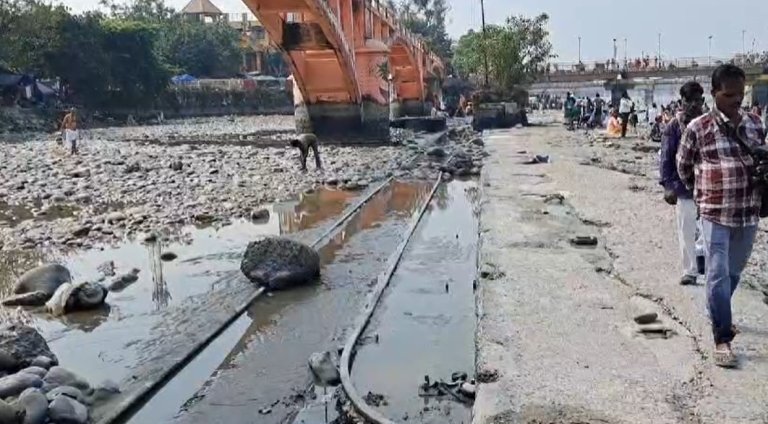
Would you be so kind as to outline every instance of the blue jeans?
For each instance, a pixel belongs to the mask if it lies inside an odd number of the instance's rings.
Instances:
[[[702,219],[702,225],[707,268],[706,275],[707,297],[710,317],[712,325],[715,344],[730,343],[734,337],[732,329],[732,321],[731,298],[739,283],[741,274],[750,256],[757,231],[757,226],[737,227],[728,227]]]

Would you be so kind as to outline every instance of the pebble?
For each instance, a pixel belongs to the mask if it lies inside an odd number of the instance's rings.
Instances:
[[[35,366],[31,366],[18,371],[21,372],[35,375],[41,378],[42,378],[46,375],[48,371],[46,368]]]
[[[330,184],[349,183],[348,189],[357,190],[392,175],[406,177],[435,175],[427,161],[416,161],[423,153],[423,149],[414,143],[415,150],[393,145],[380,147],[324,145],[322,151],[324,170],[318,173],[310,166],[307,173],[298,172],[298,153],[281,145],[254,149],[250,145],[265,137],[284,143],[293,135],[294,122],[291,116],[269,116],[265,117],[205,118],[174,121],[161,125],[90,129],[79,156],[73,157],[57,150],[48,134],[31,134],[26,141],[5,145],[9,160],[0,163],[0,180],[13,181],[2,186],[4,202],[49,213],[46,219],[23,218],[12,227],[0,225],[0,246],[5,250],[61,247],[65,245],[86,248],[119,241],[124,237],[157,229],[175,240],[178,227],[194,223],[229,222],[236,217],[267,219],[259,207],[279,199],[292,199],[321,183]],[[434,146],[432,153],[449,155],[458,144],[467,155],[467,173],[474,173],[480,165],[472,159],[481,156],[482,148],[472,143],[478,134],[468,129],[451,129],[451,143]],[[400,143],[413,139],[413,132],[392,129],[393,140]],[[248,147],[230,141],[246,136]],[[270,131],[269,135],[260,136],[259,131]],[[42,199],[42,205],[33,203],[34,199]]]
[[[40,355],[33,359],[30,364],[31,366],[49,369],[54,365],[54,361],[50,358],[49,357]]]
[[[18,395],[28,388],[33,387],[41,387],[43,384],[43,380],[37,375],[25,373],[17,373],[0,378],[0,398],[5,398]]]
[[[81,390],[88,390],[90,387],[89,383],[72,372],[60,366],[55,366],[51,368],[43,379],[46,384],[50,386],[72,386]]]
[[[25,410],[24,424],[41,424],[45,423],[47,417],[49,401],[48,400],[41,390],[36,388],[31,388],[24,391],[20,396],[18,400],[19,405]]]
[[[15,408],[14,406],[5,401],[0,400],[0,423],[6,424],[4,423],[12,424],[21,422],[21,416],[23,413]]]
[[[64,396],[58,396],[49,404],[48,411],[50,418],[54,421],[75,424],[85,424],[88,420],[89,415],[86,406],[74,399]]]

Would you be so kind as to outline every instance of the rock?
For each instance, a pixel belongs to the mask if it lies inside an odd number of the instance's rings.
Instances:
[[[37,388],[42,387],[43,383],[42,379],[36,375],[32,374],[18,372],[18,373],[10,375],[0,378],[0,398],[5,398],[18,395],[28,388],[33,387]]]
[[[181,171],[183,168],[183,163],[180,161],[173,161],[169,166],[171,170],[177,171]]]
[[[30,388],[23,391],[18,400],[19,406],[24,409],[25,413],[23,424],[42,424],[46,421],[48,409],[48,400],[39,388]]]
[[[41,355],[51,359],[54,364],[58,362],[55,355],[50,350],[45,340],[34,328],[18,324],[5,325],[0,330],[0,351],[4,351],[11,355],[16,362],[18,369],[30,366],[31,362]]]
[[[158,240],[158,235],[155,233],[149,233],[151,234],[147,234],[143,239],[143,242],[148,243],[152,243]]]
[[[473,145],[480,146],[482,146],[481,147],[485,145],[483,139],[478,137],[479,138],[474,138],[470,141]]]
[[[46,369],[46,370],[51,368],[50,367],[54,365],[53,361],[49,357],[41,355],[33,359],[31,363],[30,362],[30,366],[38,367]]]
[[[576,246],[597,246],[598,242],[597,238],[593,236],[576,236],[569,241]]]
[[[175,260],[178,256],[173,252],[168,251],[166,252],[161,253],[160,258],[163,261],[171,261]]]
[[[130,285],[138,280],[138,272],[133,272],[139,270],[132,270],[132,272],[120,275],[112,280],[108,287],[109,291],[117,292],[121,291]]]
[[[435,146],[435,147],[430,148],[426,153],[427,155],[432,157],[441,158],[447,156],[447,154],[443,148]]]
[[[463,382],[459,387],[459,393],[471,398],[475,398],[476,390],[476,385],[470,382]]]
[[[115,274],[115,266],[114,261],[106,261],[98,266],[97,269],[102,275],[107,276],[114,276]]]
[[[250,215],[250,219],[253,221],[268,221],[270,217],[270,212],[266,209],[260,209],[258,210],[252,211]]]
[[[82,391],[74,387],[70,386],[58,386],[46,393],[46,397],[48,401],[53,401],[56,397],[61,396],[66,396],[76,400],[83,403],[85,398]]]
[[[105,301],[109,291],[102,285],[97,283],[85,282],[74,287],[72,292],[66,302],[64,311],[67,312],[89,310],[100,307]]]
[[[11,354],[4,350],[0,350],[0,372],[4,372],[11,371],[18,369],[18,362]]]
[[[90,232],[92,227],[88,225],[84,225],[77,228],[72,232],[72,236],[76,237],[78,238],[87,236]]]
[[[70,172],[70,177],[75,178],[85,178],[90,177],[91,173],[89,169],[85,168],[79,168]]]
[[[295,286],[309,283],[316,280],[320,274],[320,259],[318,253],[310,247],[290,239],[278,237],[268,237],[248,244],[244,254],[240,269],[249,280],[273,290],[285,289]]]
[[[61,284],[71,282],[71,275],[67,268],[59,264],[46,264],[32,269],[24,273],[16,282],[14,286],[13,293],[18,294],[40,291],[52,295]]]
[[[66,396],[59,396],[51,402],[48,408],[48,414],[52,420],[59,423],[74,424],[85,424],[88,420],[89,417],[87,408],[81,403]]]
[[[36,375],[42,379],[47,373],[48,371],[46,368],[34,366],[30,366],[28,367],[23,369],[19,371],[19,372],[31,374]]]
[[[105,221],[109,224],[113,224],[126,220],[127,218],[125,214],[121,212],[114,212],[110,213],[106,216]]]
[[[120,390],[118,384],[110,380],[106,380],[95,388],[93,392],[88,399],[88,404],[96,404],[101,403],[108,400],[112,398],[116,395],[120,393]]]
[[[89,383],[69,370],[59,366],[55,366],[51,368],[43,379],[43,382],[47,385],[56,387],[63,386],[71,386],[81,390],[82,391],[88,391],[90,387]]]
[[[309,367],[318,384],[322,386],[332,386],[337,385],[341,382],[339,370],[330,352],[327,351],[323,352],[317,352],[312,354],[309,359]]]
[[[50,299],[51,295],[42,291],[33,292],[10,296],[2,300],[2,306],[43,306],[47,300]]]
[[[655,312],[647,312],[638,315],[634,317],[634,321],[639,324],[650,324],[655,322],[658,318],[658,314]]]
[[[0,423],[5,424],[18,424],[25,423],[28,421],[24,421],[25,412],[16,408],[12,405],[5,401],[0,400]]]

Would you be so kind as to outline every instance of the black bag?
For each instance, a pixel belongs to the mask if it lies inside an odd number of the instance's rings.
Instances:
[[[748,145],[746,141],[742,139],[741,135],[738,130],[729,124],[727,126],[726,133],[729,138],[732,138],[738,142],[740,146],[744,148],[752,158],[756,167],[761,163],[768,163],[768,150],[759,152],[755,151],[754,147]],[[768,217],[768,181],[758,181],[758,183],[754,190],[759,192],[761,196],[761,203],[759,213],[759,217],[762,218]],[[754,184],[755,180],[765,179],[754,175],[750,177]]]

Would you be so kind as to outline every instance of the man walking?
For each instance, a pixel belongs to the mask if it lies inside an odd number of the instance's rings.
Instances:
[[[72,108],[68,114],[63,118],[61,126],[63,133],[63,137],[66,143],[70,145],[70,150],[72,155],[77,154],[77,142],[78,138],[77,119],[76,109]]]
[[[679,91],[683,102],[683,110],[666,126],[662,138],[660,167],[661,183],[665,190],[664,199],[668,204],[676,206],[676,214],[679,245],[682,257],[683,275],[680,281],[680,285],[692,285],[696,284],[697,275],[704,272],[703,240],[696,233],[701,231],[698,222],[697,212],[692,191],[687,188],[678,175],[676,160],[678,149],[683,132],[689,123],[703,114],[704,94],[703,88],[699,83],[692,81],[683,85]]]
[[[621,123],[622,132],[621,137],[624,138],[626,137],[627,128],[634,104],[628,95],[627,91],[623,91],[620,101],[619,108],[619,114],[622,122]]]
[[[703,234],[707,266],[707,298],[715,345],[714,358],[717,366],[732,368],[739,364],[730,345],[737,332],[732,322],[731,298],[739,283],[741,274],[751,253],[757,229],[761,199],[760,192],[754,189],[750,176],[754,169],[754,161],[748,149],[764,143],[765,130],[760,119],[755,115],[742,112],[741,105],[744,97],[746,76],[743,70],[734,65],[726,64],[715,69],[712,76],[712,94],[715,104],[713,110],[690,123],[684,134],[677,156],[678,173],[688,189],[695,189],[695,197],[702,221]]]

